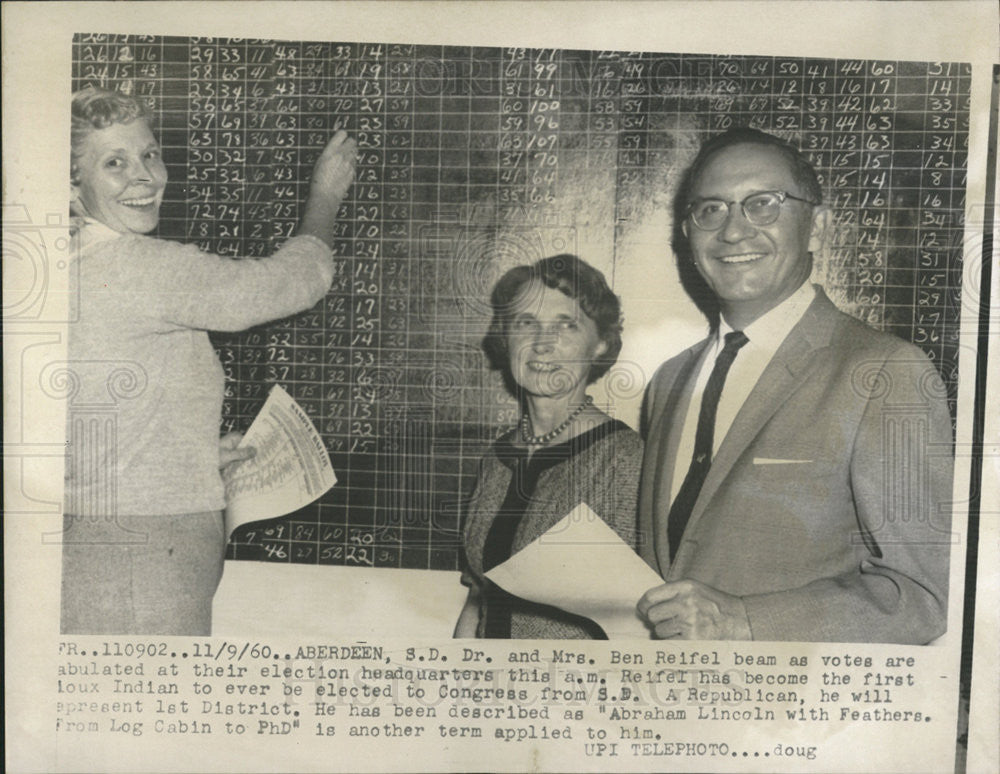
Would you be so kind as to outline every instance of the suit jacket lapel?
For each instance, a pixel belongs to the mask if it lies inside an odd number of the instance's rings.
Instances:
[[[818,351],[827,346],[839,313],[819,287],[816,296],[800,321],[793,328],[777,350],[735,418],[713,461],[689,520],[688,530],[694,525],[728,475],[733,466],[788,397],[807,377],[810,363]]]
[[[680,440],[684,417],[693,389],[693,371],[710,342],[710,337],[693,346],[680,356],[672,376],[658,386],[662,396],[654,398],[648,427],[651,435],[647,438],[647,454],[655,453],[654,466],[644,465],[644,475],[653,475],[653,486],[642,489],[651,493],[650,502],[640,503],[640,534],[651,536],[652,540],[640,546],[640,554],[665,577],[670,563],[667,539],[666,520],[670,505],[671,488],[677,451]]]

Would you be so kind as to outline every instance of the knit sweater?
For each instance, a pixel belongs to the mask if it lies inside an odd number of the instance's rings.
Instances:
[[[324,296],[334,276],[330,248],[311,235],[292,238],[268,259],[235,260],[204,253],[196,247],[135,234],[120,234],[89,220],[76,236],[68,342],[68,444],[65,487],[66,513],[99,516],[116,514],[154,515],[218,510],[224,507],[224,490],[219,471],[219,431],[225,376],[206,331],[237,331],[310,308]]]
[[[634,548],[637,544],[637,496],[643,445],[639,435],[620,422],[607,422],[570,441],[538,451],[529,463],[539,472],[532,492],[522,492],[529,499],[516,530],[511,548],[514,554],[547,531],[581,502],[585,503]],[[494,519],[512,515],[501,513],[503,503],[511,502],[509,490],[523,452],[511,444],[511,434],[496,442],[483,459],[475,488],[466,509],[464,529],[464,545],[467,565],[462,582],[482,590],[488,589],[482,558]],[[590,638],[602,634],[592,622],[557,609],[520,600],[511,612],[510,633],[511,638]],[[484,598],[477,635],[485,637],[489,598]],[[516,488],[522,486],[522,482],[512,482]]]

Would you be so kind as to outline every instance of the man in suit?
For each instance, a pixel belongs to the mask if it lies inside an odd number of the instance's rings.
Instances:
[[[813,252],[822,245],[831,219],[814,172],[794,147],[771,135],[741,128],[706,142],[678,190],[676,245],[683,272],[706,292],[693,296],[714,321],[710,337],[662,365],[649,385],[644,412],[646,442],[640,497],[641,553],[666,581],[641,597],[637,608],[658,638],[787,640],[925,643],[943,633],[946,624],[952,473],[952,430],[942,381],[924,354],[910,343],[872,329],[836,309],[820,288],[809,283]]]

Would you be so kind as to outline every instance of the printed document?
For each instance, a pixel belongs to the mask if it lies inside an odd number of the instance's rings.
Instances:
[[[256,450],[255,457],[229,465],[223,473],[227,504],[225,516],[227,535],[242,524],[281,516],[303,507],[316,500],[331,488],[337,480],[324,443],[309,417],[287,392],[279,385],[274,385],[260,412],[245,435],[239,446],[253,446]]]

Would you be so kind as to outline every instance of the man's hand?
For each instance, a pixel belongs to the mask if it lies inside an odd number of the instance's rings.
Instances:
[[[252,458],[256,455],[256,449],[249,446],[237,448],[243,439],[243,434],[237,431],[233,431],[220,438],[220,446],[219,451],[220,457],[219,466],[220,470],[224,469],[230,464]]]
[[[743,601],[740,597],[730,595],[693,580],[681,580],[667,583],[648,590],[639,601],[637,607],[639,614],[653,627],[653,637],[661,639],[695,639],[752,640],[752,634]]]

